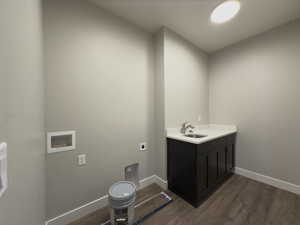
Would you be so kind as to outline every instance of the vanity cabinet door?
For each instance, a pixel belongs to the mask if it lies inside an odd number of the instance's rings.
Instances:
[[[168,189],[169,189],[193,205],[196,205],[196,197],[197,179],[196,181],[197,174],[196,170],[197,156],[197,145],[170,139],[167,143],[167,167],[168,185]]]
[[[216,186],[225,179],[226,173],[226,160],[227,142],[227,138],[221,138],[212,141],[211,149],[209,150],[208,157],[208,179],[209,187],[213,187]]]
[[[208,188],[208,154],[198,154],[197,172],[198,189],[198,193],[200,193],[205,192]]]
[[[235,134],[228,137],[228,140],[226,148],[226,172],[229,173],[233,172],[235,165]]]
[[[227,138],[222,138],[219,140],[217,140],[217,144],[218,160],[218,177],[220,180],[224,179],[224,177],[226,173],[226,158],[227,142]]]
[[[218,151],[215,149],[213,148],[209,150],[208,157],[208,186],[209,188],[213,188],[217,183],[218,179]]]

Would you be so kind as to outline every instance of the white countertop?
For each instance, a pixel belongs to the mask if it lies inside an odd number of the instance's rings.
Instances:
[[[180,133],[180,128],[167,128],[167,137],[169,138],[178,140],[195,144],[199,144],[207,142],[214,139],[222,137],[227,135],[232,134],[237,132],[237,127],[233,125],[222,125],[208,124],[210,125],[205,125],[197,126],[194,130],[194,134],[206,135],[205,136],[207,137],[199,138],[193,138],[187,137]]]

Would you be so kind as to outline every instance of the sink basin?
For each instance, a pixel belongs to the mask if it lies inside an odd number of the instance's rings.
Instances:
[[[206,135],[194,134],[186,134],[183,136],[193,138],[202,138],[206,137]]]

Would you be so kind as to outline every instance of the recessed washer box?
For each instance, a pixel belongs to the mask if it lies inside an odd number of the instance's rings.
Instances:
[[[47,152],[50,153],[54,153],[68,151],[74,150],[76,147],[76,132],[74,131],[58,131],[56,132],[48,132],[47,135]]]

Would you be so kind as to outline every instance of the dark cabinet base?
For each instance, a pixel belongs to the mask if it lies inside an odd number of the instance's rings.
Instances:
[[[195,207],[197,207],[204,201],[228,179],[233,173],[235,165],[235,141],[236,133],[201,144],[193,144],[168,138],[167,141],[167,162],[168,188],[173,192],[188,202]]]

